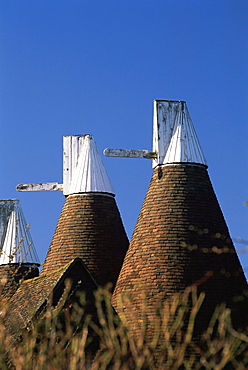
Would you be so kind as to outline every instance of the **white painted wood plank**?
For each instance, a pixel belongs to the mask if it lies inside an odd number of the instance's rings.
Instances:
[[[148,152],[148,150],[144,150],[126,149],[115,149],[107,148],[104,150],[104,154],[105,156],[114,157],[118,157],[137,158],[145,158],[152,159],[156,157],[156,153],[154,152]]]
[[[66,191],[68,190],[70,174],[69,172],[70,168],[70,159],[69,155],[70,141],[70,137],[68,136],[64,136],[63,139],[63,185],[64,191]]]
[[[54,183],[42,183],[24,184],[19,184],[16,186],[16,190],[21,192],[26,191],[62,191],[63,189],[63,185],[56,182],[52,182]]]

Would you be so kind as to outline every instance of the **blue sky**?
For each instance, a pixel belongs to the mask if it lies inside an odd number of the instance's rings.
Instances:
[[[0,43],[1,47],[0,68],[0,167],[0,199],[19,198],[27,221],[31,226],[31,233],[41,262],[43,262],[65,199],[61,192],[17,193],[14,187],[19,183],[62,181],[62,139],[63,135],[92,134],[101,153],[105,147],[144,149],[151,150],[152,136],[152,100],[159,99],[186,100],[199,139],[209,166],[209,173],[232,237],[240,237],[248,241],[248,207],[243,206],[248,197],[247,165],[248,161],[247,141],[248,135],[247,121],[248,113],[248,21],[248,4],[246,0],[181,0],[175,1],[159,0],[155,2],[143,0],[42,0],[2,0],[0,4]],[[146,159],[102,158],[116,192],[116,199],[129,237],[130,238],[152,174],[151,162]],[[239,254],[243,266],[248,276],[248,252]],[[236,242],[237,249],[245,249],[245,245]]]

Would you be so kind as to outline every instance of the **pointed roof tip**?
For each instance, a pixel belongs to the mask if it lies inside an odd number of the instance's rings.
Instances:
[[[20,201],[16,199],[11,199],[7,200],[0,200],[0,265],[11,264],[29,264],[40,265],[39,259],[34,246],[29,229],[29,224],[27,224],[20,204]]]
[[[153,138],[153,152],[159,153],[157,159],[153,160],[153,169],[158,165],[185,163],[192,163],[207,166],[207,163],[202,150],[196,133],[185,101],[158,100],[154,100]]]
[[[94,192],[101,193],[106,193],[115,196],[115,193],[105,168],[101,157],[99,153],[95,142],[93,136],[88,135],[64,136],[64,195],[70,195],[84,193],[90,193]]]

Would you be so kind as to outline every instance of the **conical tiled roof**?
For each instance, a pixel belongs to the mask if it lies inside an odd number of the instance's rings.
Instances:
[[[117,312],[121,314],[122,308],[117,301],[122,295],[127,293],[133,295],[135,311],[126,312],[131,327],[133,320],[138,320],[141,314],[141,292],[147,296],[149,313],[154,314],[160,302],[191,285],[199,281],[199,289],[207,293],[198,324],[198,331],[206,327],[214,308],[218,303],[226,302],[229,307],[235,308],[235,299],[241,297],[247,288],[247,284],[224,219],[206,170],[203,166],[169,165],[155,169],[132,237],[114,293],[113,302]],[[245,311],[239,311],[238,315],[233,318],[237,326],[244,324]]]
[[[217,304],[224,302],[232,309],[235,327],[248,325],[247,312],[248,308],[247,295],[248,288],[246,280],[229,234],[227,226],[210,181],[205,160],[200,150],[190,157],[190,147],[196,147],[196,136],[188,133],[194,132],[192,123],[182,126],[182,119],[174,119],[182,107],[175,102],[171,105],[166,101],[169,111],[163,110],[157,124],[158,131],[154,136],[159,138],[158,145],[163,141],[167,148],[157,147],[158,158],[152,178],[119,276],[113,296],[113,305],[121,317],[124,312],[131,333],[139,336],[139,324],[143,319],[144,309],[142,296],[146,295],[147,305],[146,310],[148,323],[147,336],[153,337],[155,328],[152,321],[156,315],[158,306],[176,293],[181,292],[193,284],[198,285],[198,291],[205,291],[206,297],[196,320],[195,335],[206,329],[213,311]],[[133,300],[131,306],[120,301],[126,294],[131,295]],[[168,122],[172,122],[171,133],[168,132]],[[186,152],[182,156],[182,147]],[[181,140],[182,132],[185,140]],[[162,138],[163,132],[168,134]]]
[[[67,197],[63,208],[50,246],[41,273],[44,274],[50,272],[67,263],[74,258],[82,258],[93,277],[99,285],[104,285],[109,282],[115,284],[126,252],[128,247],[128,241],[115,200],[112,187],[92,136],[88,135],[76,137],[67,137],[64,142],[65,152],[68,148],[69,157],[65,160],[69,164],[64,166],[66,172],[67,168],[72,169],[71,174],[67,173],[64,177],[64,191],[69,194]]]
[[[48,273],[67,263],[72,259],[77,257],[81,258],[98,284],[103,285],[109,282],[115,284],[126,252],[128,247],[128,241],[121,219],[114,197],[110,196],[89,193],[81,195],[72,195],[67,197],[63,208],[49,249],[43,266],[41,274]]]

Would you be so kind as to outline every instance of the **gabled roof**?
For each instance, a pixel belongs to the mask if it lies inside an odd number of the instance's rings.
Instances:
[[[15,199],[8,200],[0,200],[0,248],[1,252],[0,259],[0,265],[5,264],[11,263],[15,263],[34,264],[39,265],[39,261],[31,236],[29,229],[30,225],[26,223],[19,200]]]
[[[77,258],[60,268],[50,273],[42,275],[38,277],[24,281],[9,302],[9,306],[5,321],[5,325],[12,338],[17,338],[21,330],[27,327],[41,308],[51,301],[55,308],[62,295],[65,288],[64,284],[66,279],[72,279],[72,290],[78,285],[81,291],[83,290],[92,294],[93,291],[97,289],[97,285],[81,259]]]
[[[153,134],[153,152],[156,152],[158,157],[153,160],[153,167],[173,163],[195,163],[207,166],[207,163],[202,150],[185,102],[183,101],[155,100],[154,105]]]
[[[93,136],[89,135],[78,135],[74,136],[64,136],[64,179],[63,181],[64,195],[93,192],[107,193],[115,195],[115,193],[108,176],[94,140]]]

